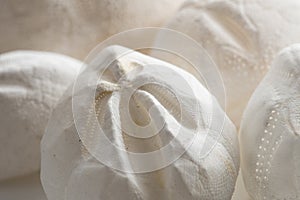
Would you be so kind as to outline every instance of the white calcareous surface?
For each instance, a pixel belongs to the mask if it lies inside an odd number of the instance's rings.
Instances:
[[[0,180],[21,176],[40,170],[40,142],[52,110],[55,105],[67,87],[75,78],[81,67],[81,62],[69,57],[53,53],[32,51],[15,51],[0,55],[0,136]]]
[[[124,55],[129,49],[117,46],[113,46],[104,50],[98,55],[99,63],[112,59],[116,61],[111,64],[97,86],[96,99],[93,100],[96,114],[95,121],[91,120],[91,114],[87,116],[81,115],[77,116],[86,126],[74,125],[74,103],[72,111],[72,87],[68,90],[58,104],[47,126],[47,131],[42,140],[42,157],[41,178],[44,189],[49,200],[80,200],[84,199],[95,200],[116,200],[120,199],[129,200],[136,199],[150,200],[154,199],[161,200],[201,199],[205,200],[231,200],[239,168],[239,149],[235,127],[220,107],[214,97],[203,87],[199,81],[190,74],[175,66],[133,51]],[[186,136],[196,136],[193,143],[182,156],[166,167],[144,173],[128,173],[146,164],[144,167],[160,165],[172,155],[162,153],[152,162],[140,163],[133,159],[132,153],[147,153],[160,150],[172,142],[172,154],[184,147],[183,142],[176,134],[176,127],[182,127],[182,133]],[[158,134],[149,138],[139,138],[145,132],[138,132],[135,138],[123,132],[125,125],[129,131],[128,119],[123,116],[127,107],[130,111],[130,116],[134,123],[143,127],[149,124],[149,108],[150,116],[154,116],[151,127],[155,128],[162,120],[165,124]],[[101,151],[107,147],[98,145],[103,141],[97,137],[96,122],[101,125],[106,136],[112,144],[126,150],[125,154],[113,154],[113,151]],[[136,83],[145,80],[149,80],[153,83],[142,85],[131,97],[129,105],[117,103],[122,101],[121,87],[130,87]],[[170,76],[175,80],[187,79],[196,96],[189,96],[181,87],[183,82],[175,82],[169,86],[179,93],[173,93],[162,86],[168,83]],[[97,152],[105,153],[111,167],[118,162],[122,167],[121,172],[105,165],[103,160],[99,161]],[[81,90],[74,94],[75,99],[88,89],[88,86],[81,85]],[[161,71],[152,71],[150,64],[154,64],[159,67]],[[84,110],[86,105],[83,101],[79,101],[79,110]],[[181,99],[182,104],[178,104],[173,95]],[[201,150],[207,151],[204,156],[200,156]],[[171,73],[159,73],[166,70]],[[83,135],[77,131],[86,131]],[[212,119],[211,111],[215,112]],[[221,132],[217,131],[222,128]]]
[[[300,84],[299,80],[300,72],[300,44],[295,44],[283,50],[276,58],[270,70],[255,91],[248,104],[243,116],[240,132],[240,139],[242,164],[241,167],[246,188],[253,200],[270,199],[282,199],[297,200],[300,196],[300,122]]]
[[[267,1],[255,0],[219,0],[207,1],[193,0],[186,3],[166,27],[186,34],[194,39],[205,48],[218,66],[224,79],[227,95],[227,110],[229,116],[238,127],[239,125],[242,113],[252,93],[269,68],[274,56],[283,48],[287,46],[300,41],[299,34],[300,36],[300,1],[296,0],[288,0],[284,1],[278,0]],[[163,30],[157,37],[156,42],[167,49],[170,46],[178,45],[178,48],[185,48],[184,44],[178,44],[167,40],[168,37]],[[173,56],[169,56],[165,55],[161,56],[153,54],[156,57],[180,65]],[[203,55],[198,55],[200,60]],[[188,68],[182,65],[181,67]]]
[[[172,17],[184,0],[89,0],[85,1],[77,0],[56,1],[50,0],[31,0],[27,1],[13,0],[2,0],[0,10],[0,21],[2,28],[0,30],[0,53],[20,49],[25,49],[49,51],[53,51],[81,59],[85,58],[91,49],[110,36],[119,32],[134,28],[145,27],[155,27],[164,25],[166,21]]]

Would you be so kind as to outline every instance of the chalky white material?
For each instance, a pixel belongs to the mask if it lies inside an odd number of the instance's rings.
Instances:
[[[240,139],[243,177],[247,190],[253,200],[272,199],[277,200],[281,199],[297,200],[300,196],[300,94],[300,44],[295,44],[285,49],[278,55],[269,71],[256,90],[251,98],[243,115],[240,132]]]
[[[40,169],[40,142],[52,110],[55,105],[67,87],[75,78],[82,64],[82,63],[72,58],[57,54],[45,52],[29,51],[15,51],[0,55],[0,150],[0,180],[16,177],[35,172]]]
[[[18,49],[25,49],[51,51],[71,56],[80,59],[85,58],[92,48],[112,35],[128,29],[144,27],[155,27],[163,25],[172,17],[184,0],[87,0],[66,0],[62,1],[50,0],[34,0],[20,1],[2,0],[0,8],[0,22],[2,27],[6,27],[0,29],[0,53]]]
[[[49,200],[80,200],[84,199],[95,200],[129,200],[136,199],[150,200],[154,199],[161,200],[169,199],[176,200],[189,199],[202,200],[230,200],[232,195],[239,168],[239,151],[236,130],[234,126],[220,107],[214,97],[203,87],[199,81],[190,74],[175,66],[133,51],[123,54],[130,50],[119,46],[113,46],[103,50],[99,55],[99,60],[116,60],[108,67],[106,76],[100,80],[92,106],[96,111],[96,122],[90,120],[91,116],[79,116],[87,125],[83,127],[74,124],[74,100],[72,105],[72,87],[66,92],[54,111],[47,127],[47,131],[42,140],[42,157],[41,178],[44,189]],[[182,142],[176,135],[176,127],[181,127],[185,130],[184,134],[196,136],[192,145],[176,160],[165,167],[145,173],[129,173],[145,163],[137,163],[130,153],[147,153],[159,150],[173,142],[172,151],[167,154],[161,153],[157,160],[152,163],[145,159],[146,166],[162,163],[182,148]],[[102,164],[106,161],[96,159],[97,155],[88,149],[100,150],[107,147],[97,146],[101,140],[88,139],[98,134],[95,130],[95,123],[99,123],[112,144],[126,150],[125,154],[114,155],[111,151],[103,151],[107,156],[109,166],[116,162],[124,166],[120,171]],[[124,132],[124,126],[128,130],[127,118],[122,118],[127,107],[129,108],[132,120],[137,124],[143,127],[149,124],[149,115],[155,117],[150,122],[154,122],[153,131],[160,121],[165,121],[164,125],[157,135],[149,138],[140,138],[144,133],[139,131],[135,137]],[[151,83],[139,87],[133,95],[129,104],[121,106],[117,103],[122,99],[121,87],[129,87],[141,80],[151,80]],[[179,93],[173,93],[163,86],[168,83],[167,78],[172,76],[174,81],[178,79],[178,75],[188,81],[196,96],[187,96],[185,91],[181,90],[182,81],[169,86],[174,89]],[[149,64],[154,64],[161,69],[152,71]],[[85,105],[83,101],[79,101],[79,108],[83,109]],[[85,130],[87,135],[79,135],[79,130]],[[201,150],[206,147],[207,153],[201,156]],[[81,86],[81,91],[86,91],[88,86]],[[174,95],[184,103],[179,105]],[[197,102],[199,110],[194,106],[193,102]],[[164,70],[168,70],[169,74],[163,74]],[[75,92],[74,96],[81,95]],[[180,120],[182,116],[186,120]]]
[[[274,56],[283,48],[296,42],[300,42],[300,1],[296,0],[288,0],[284,1],[278,0],[267,1],[255,0],[232,0],[200,1],[194,0],[192,1],[187,1],[174,18],[168,23],[167,28],[174,29],[186,34],[194,39],[206,49],[220,69],[225,84],[227,96],[227,106],[226,110],[229,116],[237,126],[239,126],[241,115],[252,93],[269,68]],[[164,31],[157,37],[156,42],[165,47],[178,45],[178,48],[185,48],[184,44],[177,44],[173,41],[168,41],[168,35],[164,35]],[[174,57],[165,55],[161,56],[155,54],[154,56],[183,67]],[[198,55],[200,61],[202,55]]]

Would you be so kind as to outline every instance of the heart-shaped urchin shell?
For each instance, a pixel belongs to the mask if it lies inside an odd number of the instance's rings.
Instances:
[[[167,28],[173,29],[189,35],[205,48],[218,66],[222,74],[226,89],[227,97],[227,106],[226,110],[229,116],[238,127],[243,111],[251,95],[260,81],[268,70],[271,63],[274,57],[282,48],[300,41],[299,34],[300,36],[300,1],[296,0],[288,0],[284,1],[278,0],[267,1],[255,0],[234,0],[196,1],[192,0],[187,2],[172,20],[168,23]],[[163,47],[174,46],[174,42],[168,39],[168,35],[164,35],[165,31],[161,31],[156,40],[157,44]],[[169,59],[164,56],[157,57],[171,62],[176,60],[172,57]],[[182,66],[180,63],[172,62],[178,66]]]
[[[235,127],[222,110],[213,96],[190,74],[175,66],[119,46],[113,46],[101,51],[94,64],[89,66],[78,76],[88,79],[98,72],[83,74],[94,66],[104,65],[110,60],[114,60],[97,83],[91,104],[85,104],[86,96],[89,86],[78,84],[80,89],[72,95],[72,87],[63,97],[54,112],[47,127],[47,131],[42,140],[42,161],[41,180],[46,193],[49,200],[80,200],[84,199],[95,200],[129,200],[136,199],[150,200],[154,199],[161,200],[203,199],[212,200],[230,200],[232,195],[239,167],[239,151]],[[122,102],[128,88],[135,88],[128,102],[122,105]],[[104,137],[100,138],[97,124],[103,128]],[[192,143],[187,149],[185,143],[191,139]],[[114,152],[115,146],[122,150]],[[111,141],[102,146],[104,140]],[[95,113],[93,121],[93,108]]]
[[[53,107],[71,82],[74,81],[82,63],[72,58],[57,54],[45,52],[29,51],[16,51],[0,55],[0,180],[20,176],[40,170],[40,142]]]
[[[296,44],[283,50],[277,57],[268,73],[255,91],[248,104],[243,116],[240,132],[240,139],[243,177],[247,189],[251,197],[255,200],[269,199],[280,200],[284,199],[297,200],[300,198],[300,140],[299,139],[300,129],[300,44]]]

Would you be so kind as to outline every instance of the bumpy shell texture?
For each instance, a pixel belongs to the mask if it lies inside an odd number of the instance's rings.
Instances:
[[[285,1],[277,0],[268,1],[254,0],[218,0],[216,1],[187,1],[186,3],[177,14],[169,23],[166,27],[185,33],[194,39],[206,49],[218,66],[224,79],[227,95],[227,106],[226,110],[229,116],[237,126],[239,126],[241,115],[251,95],[258,84],[268,70],[274,57],[282,48],[300,41],[299,34],[300,36],[300,1],[296,0],[289,0]],[[163,33],[157,36],[156,42],[163,46],[168,36]],[[158,58],[169,61],[180,66],[173,57],[169,57],[159,56]],[[165,44],[166,47],[174,44]]]
[[[2,0],[0,10],[0,23],[4,28],[0,28],[0,53],[17,49],[26,49],[52,51],[74,57],[82,60],[94,46],[114,34],[128,29],[142,27],[154,27],[164,25],[177,10],[184,0],[87,0],[83,2],[80,0],[66,0],[62,1],[44,0],[14,1],[8,0]]]
[[[99,140],[87,141],[85,137],[79,134],[80,127],[74,124],[74,109],[72,109],[72,86],[65,94],[55,109],[47,127],[47,131],[42,140],[42,165],[41,178],[43,186],[49,200],[80,200],[84,199],[95,200],[134,200],[149,200],[153,199],[164,200],[197,199],[218,200],[231,199],[239,167],[239,151],[235,127],[222,110],[213,96],[190,74],[175,66],[133,51],[124,55],[129,49],[118,46],[112,46],[102,51],[99,55],[101,60],[113,59],[117,61],[109,65],[107,76],[100,80],[94,99],[97,121],[102,126],[106,136],[112,144],[126,150],[125,154],[114,155],[111,151],[101,152],[108,155],[108,165],[97,159],[97,155],[88,150],[88,145],[100,149],[105,147],[98,146]],[[197,136],[193,143],[178,159],[164,167],[147,172],[135,173],[126,172],[136,169],[139,164],[133,158],[131,152],[138,153],[152,152],[172,143],[171,147],[173,151],[169,155],[160,154],[154,162],[150,163],[145,159],[146,166],[160,164],[179,149],[182,144],[175,133],[177,125],[186,128],[185,135],[193,134]],[[142,126],[149,124],[149,114],[154,116],[154,128],[161,120],[166,122],[158,134],[148,138],[137,138],[125,133],[122,128],[128,125],[122,113],[125,106],[129,107],[132,120]],[[174,81],[178,74],[190,83],[195,93],[195,97],[187,96],[185,92],[180,89],[181,83],[171,85],[180,92],[175,95],[183,101],[182,112],[178,112],[179,106],[171,91],[162,86],[164,81],[160,77],[166,78],[171,75]],[[140,80],[151,80],[151,83],[139,87],[132,96],[129,105],[118,104],[122,98],[122,94],[119,90],[123,84],[133,85]],[[87,138],[97,134],[94,130],[93,122],[89,121],[88,125],[83,130],[87,130]],[[207,153],[201,157],[200,153],[203,143],[209,144]],[[122,170],[117,170],[109,165],[115,162],[122,164]],[[157,70],[151,71],[147,64],[156,64],[162,71]],[[210,114],[214,110],[213,126],[209,126]],[[188,107],[192,102],[196,102],[200,109]],[[89,119],[90,116],[83,115],[79,117],[83,120]],[[184,115],[186,120],[180,120],[179,115]],[[216,131],[222,125],[221,135]],[[164,74],[164,69],[172,73]],[[204,131],[208,131],[207,137],[205,137]],[[82,91],[88,89],[83,86]],[[84,103],[78,107],[85,107]],[[141,131],[136,134],[143,134]],[[80,95],[75,92],[75,96]],[[196,114],[200,118],[195,118]]]
[[[61,55],[46,52],[26,51],[16,51],[0,55],[0,108],[1,112],[0,119],[0,180],[23,175],[40,170],[40,142],[52,110],[56,103],[68,86],[75,78],[82,64],[77,60]]]
[[[248,104],[243,116],[240,132],[240,138],[243,176],[246,187],[250,195],[254,200],[269,199],[284,199],[295,200],[300,198],[300,145],[299,141],[300,127],[300,84],[299,80],[300,72],[300,44],[296,44],[285,49],[278,55],[266,76],[255,91]]]

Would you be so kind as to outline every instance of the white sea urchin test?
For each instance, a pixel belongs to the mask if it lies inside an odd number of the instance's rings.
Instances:
[[[188,199],[203,200],[230,200],[232,195],[239,167],[239,154],[236,131],[234,126],[220,107],[214,97],[190,74],[175,66],[119,46],[113,46],[103,50],[94,61],[80,75],[76,82],[73,97],[71,88],[67,91],[55,109],[47,127],[47,131],[42,140],[42,165],[41,178],[44,189],[49,200],[80,200],[84,199],[95,200],[129,200],[136,199],[150,200],[154,199],[161,200],[171,199],[176,200]],[[78,80],[85,80],[89,83],[89,77],[100,77],[97,71],[88,72],[91,68],[107,64],[108,68],[96,84],[95,93],[89,97],[87,92],[93,84],[78,84]],[[189,139],[193,142],[188,147]],[[85,103],[91,98],[90,104]]]
[[[78,61],[69,57],[53,53],[33,51],[15,51],[0,55],[0,150],[0,180],[11,178],[28,174],[40,170],[40,142],[52,110],[55,105],[67,87],[75,78],[82,64]]]
[[[300,196],[300,139],[299,141],[300,130],[300,44],[296,44],[285,49],[278,55],[269,71],[252,96],[243,115],[240,132],[241,157],[242,159],[241,166],[244,180],[248,193],[254,200],[273,199],[280,200],[285,199],[294,200],[298,200]]]
[[[223,78],[226,89],[227,99],[227,106],[226,111],[237,127],[239,125],[243,111],[251,95],[260,81],[268,70],[274,57],[282,48],[300,41],[300,1],[296,0],[274,0],[270,1],[254,0],[235,0],[199,1],[192,0],[187,2],[170,22],[168,23],[167,28],[173,29],[186,34],[202,45],[216,63],[219,68]],[[181,49],[184,44],[179,45],[170,39],[168,34],[164,35],[165,31],[161,31],[156,40],[157,44],[168,49],[168,47],[177,45]],[[168,61],[180,67],[185,67],[179,63],[174,58],[164,55],[157,58]],[[200,63],[202,55],[199,56]],[[223,101],[223,99],[218,100]]]

